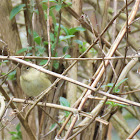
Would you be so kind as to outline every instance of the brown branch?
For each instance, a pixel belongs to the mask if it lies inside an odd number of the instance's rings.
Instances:
[[[26,65],[34,68],[40,71],[48,74],[59,78],[70,82],[72,83],[88,89],[102,95],[106,96],[110,98],[116,99],[116,100],[124,102],[132,105],[139,106],[140,106],[140,103],[135,103],[137,102],[130,101],[126,99],[124,99],[120,97],[115,96],[102,91],[96,91],[96,88],[90,86],[75,80],[57,73],[47,70],[35,64],[33,64],[29,62],[19,59],[15,58],[11,56],[9,56],[8,59],[9,60],[15,61]],[[53,83],[47,90],[43,91],[40,97],[41,99],[43,95],[44,98],[45,93],[50,90],[51,87],[52,89],[53,85],[52,87]]]
[[[57,57],[51,57],[51,60],[66,61],[72,60],[83,61],[87,61],[100,60],[104,60],[102,59],[107,60],[113,60],[124,59],[124,56],[116,56],[114,57],[109,57],[99,58],[101,57],[97,58],[80,58],[82,57],[75,58],[71,58]],[[31,56],[13,56],[11,57],[17,58],[24,59],[22,58],[27,59],[40,59],[45,60],[49,59],[49,57],[45,57]],[[131,56],[126,56],[126,59],[140,58],[140,55],[133,55]],[[0,56],[0,60],[4,59],[2,60],[7,60],[10,59],[6,56]]]
[[[49,12],[50,8],[49,10],[50,6],[49,0],[48,1],[47,6],[48,4],[47,11],[47,28],[48,42],[48,52],[49,58],[47,62],[43,67],[45,67],[50,63],[51,57],[51,46],[50,33],[50,23]]]
[[[47,27],[45,19],[44,10],[43,12],[42,6],[40,2],[42,2],[40,0],[36,0],[36,4],[39,12],[39,21],[40,21],[43,33],[43,40],[46,41],[47,41]],[[47,51],[48,51],[47,48],[47,46],[45,46]]]
[[[73,16],[86,28],[90,31],[92,32],[92,28],[91,27],[88,23],[81,19],[79,15],[70,7],[65,7],[66,11],[67,11]],[[118,13],[109,23],[101,34],[100,36],[102,37],[102,33],[105,32],[106,32],[107,28],[108,30],[108,26],[110,26],[114,21],[126,7],[126,4]],[[111,47],[110,43],[103,38],[102,39],[102,40],[107,46]],[[98,33],[94,30],[94,32],[96,36],[97,37],[98,37]],[[135,0],[133,0],[129,2],[128,5],[129,5]],[[66,5],[67,5],[64,1],[63,3]]]
[[[31,13],[30,1],[28,0],[22,0],[22,3],[26,4],[25,5],[24,15],[25,23],[26,30],[28,43],[29,43],[29,46],[33,46],[34,45],[33,38],[33,34],[32,19],[32,14],[34,13]],[[31,33],[30,35],[29,31],[30,29]]]
[[[38,102],[37,105],[43,107],[47,107],[63,110],[68,111],[74,113],[72,114],[77,114],[77,113],[83,116],[89,117],[92,118],[92,116],[91,115],[86,113],[82,111],[80,111],[77,109],[70,107],[68,107],[64,106],[51,103],[48,103]],[[18,103],[33,104],[35,103],[35,101],[22,99],[17,98],[13,98],[12,101]]]
[[[113,55],[122,39],[124,37],[126,30],[126,25],[125,23],[121,30],[113,44],[108,53],[107,56],[111,57]],[[95,87],[101,78],[105,71],[105,68],[103,67],[103,63],[102,63],[95,74],[96,75],[97,75],[96,79],[94,81],[91,86],[91,87]],[[140,0],[136,1],[134,6],[133,7],[132,12],[131,10],[130,16],[128,21],[128,25],[131,23],[135,16],[138,9],[139,1]],[[91,91],[89,89],[88,91],[80,104],[78,109],[82,109],[83,106],[88,98],[86,97],[90,95],[91,95]],[[78,117],[75,117],[72,122],[68,131],[69,134],[71,132],[74,125],[75,124]],[[106,66],[109,64],[109,60],[108,59],[105,63],[105,67]],[[98,76],[97,74],[98,72]]]
[[[27,133],[30,138],[30,139],[35,140],[36,140],[35,136],[32,131],[27,122],[24,118],[20,112],[18,112],[17,111],[17,116],[21,123],[25,129]],[[0,86],[0,90],[2,94],[8,102],[9,100],[10,102],[10,98],[3,88]],[[13,110],[17,110],[18,111],[18,110],[12,101],[11,100],[10,105]]]
[[[140,129],[140,124],[139,124],[130,135],[129,135],[127,139],[132,139]]]
[[[126,95],[131,94],[135,92],[139,92],[140,90],[140,89],[136,90],[130,91],[123,93],[112,93],[115,95]]]

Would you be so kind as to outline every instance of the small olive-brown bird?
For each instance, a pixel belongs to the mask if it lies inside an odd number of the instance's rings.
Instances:
[[[31,97],[32,96],[34,97],[38,95],[43,91],[46,89],[51,85],[51,81],[49,79],[49,75],[46,74],[35,69],[31,67],[27,66],[23,65],[25,66],[22,66],[21,71],[20,81],[21,87],[25,94],[26,94]]]

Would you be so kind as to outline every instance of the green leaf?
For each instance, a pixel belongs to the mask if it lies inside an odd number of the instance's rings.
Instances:
[[[54,12],[51,8],[50,10],[50,15],[52,18],[54,26],[55,24],[56,26],[56,15],[55,17]]]
[[[120,89],[118,89],[114,88],[113,91],[113,92],[118,93],[120,92]]]
[[[109,14],[113,14],[114,12],[115,11],[111,8],[108,8],[108,12]]]
[[[125,105],[113,102],[114,101],[107,101],[106,104],[108,104],[114,107],[116,106],[123,107],[127,107],[127,105]]]
[[[35,37],[39,36],[37,32],[33,31],[33,38],[37,38]],[[31,33],[31,31],[29,30],[30,35]]]
[[[55,60],[53,63],[53,67],[57,70],[59,67],[59,62]]]
[[[76,30],[79,31],[85,31],[85,28],[81,27],[76,27]]]
[[[55,5],[55,10],[58,12],[61,10],[62,6],[61,4],[57,4],[59,5]]]
[[[39,45],[41,44],[42,39],[38,34],[37,32],[33,31],[33,38],[35,42]],[[31,33],[31,31],[29,30],[30,35]]]
[[[60,105],[68,107],[70,107],[70,104],[66,98],[62,97],[60,97],[59,102],[60,100]],[[65,112],[65,116],[68,117],[70,113],[69,111],[63,111]]]
[[[49,42],[45,41],[43,43],[44,47],[46,45],[48,45],[48,43]]]
[[[54,33],[56,37],[58,35],[58,31],[59,25],[57,24],[55,24],[54,29],[55,32]],[[61,31],[60,29],[60,33],[61,35]]]
[[[67,55],[69,54],[65,55],[64,59],[65,58],[71,58],[71,55]]]
[[[10,131],[9,133],[13,135],[17,133],[17,132]]]
[[[16,16],[21,10],[24,6],[25,8],[25,4],[21,4],[19,5],[18,5],[12,9],[12,11],[10,13],[10,20],[12,20],[12,18]]]
[[[47,49],[41,46],[35,46],[36,51],[37,49],[37,53],[40,57],[41,54],[42,56],[45,51]]]
[[[7,73],[1,73],[1,75],[5,75]]]
[[[120,92],[120,89],[118,89],[119,86],[129,78],[126,78],[122,80],[114,87],[113,92],[118,93]]]
[[[76,35],[68,35],[66,36],[59,36],[60,41],[66,40],[71,38],[75,36]]]
[[[51,41],[55,42],[53,41],[55,41],[55,37],[53,33],[50,33],[50,37]]]
[[[32,56],[32,53],[27,53],[26,57],[27,56]]]
[[[68,117],[70,114],[70,112],[68,111],[63,111],[65,112],[65,116]]]
[[[109,83],[105,86],[109,87],[113,87],[114,83]]]
[[[86,51],[86,47],[82,46],[81,48],[80,46],[80,53],[84,53]]]
[[[117,88],[118,87],[129,78],[126,78],[122,80],[115,86]]]
[[[67,46],[66,45],[63,49],[63,53],[64,55],[67,51],[69,47]]]
[[[90,51],[94,56],[98,53],[97,52],[94,48],[91,48]]]
[[[20,123],[16,126],[16,130],[19,131],[20,131]]]
[[[72,28],[68,30],[70,36],[71,35],[72,35],[76,33],[77,32],[76,28]]]
[[[39,45],[40,45],[42,40],[41,37],[37,36],[34,38],[34,41]]]
[[[38,64],[41,65],[45,65],[46,64],[48,60],[40,60],[42,61]]]
[[[49,1],[49,2],[54,2],[57,3],[57,1],[55,0],[50,0]],[[46,0],[41,1],[44,3],[48,2],[48,1],[49,0]]]
[[[83,46],[83,42],[80,40],[74,40],[74,42],[75,42],[81,46]]]
[[[42,4],[42,6],[43,10],[47,10],[47,5],[46,4]]]
[[[65,27],[62,25],[61,24],[61,29],[63,29],[66,35],[69,35],[69,29]]]
[[[116,103],[116,106],[123,107],[127,107],[127,105]]]
[[[47,14],[48,13],[44,12],[45,19],[47,22]]]
[[[52,130],[56,125],[57,127],[57,123],[54,123],[54,125],[53,123],[49,129]]]
[[[0,62],[0,66],[2,63],[8,63],[10,61],[8,60],[4,60]]]
[[[51,46],[51,50],[52,56],[56,55],[53,53],[55,53],[55,49],[56,45],[54,42]]]
[[[12,71],[12,72],[8,74],[8,79],[11,80],[15,80],[16,79],[15,74],[16,76],[16,70]]]
[[[27,48],[24,48],[20,49],[20,50],[15,53],[18,54],[28,51],[27,50],[29,49]]]
[[[122,80],[113,88],[113,92],[118,93],[120,92],[120,89],[118,89],[119,86],[129,78],[126,78]],[[108,83],[107,85],[101,86],[104,87],[106,86],[112,88],[114,84],[115,83]]]
[[[58,57],[58,53],[56,51],[54,57]]]
[[[3,63],[5,63],[9,62],[9,60],[4,60]]]
[[[12,135],[11,140],[22,140],[22,134],[20,129],[20,125],[19,123],[16,127],[16,130],[18,131],[12,132],[14,131],[8,132]]]
[[[79,31],[84,31],[86,30],[82,27],[77,27],[69,29],[69,34],[72,35]]]
[[[18,54],[26,52],[29,50],[32,50],[32,47],[27,47],[29,48],[23,48],[16,52],[16,54]]]
[[[66,98],[62,97],[60,97],[59,102],[60,100],[60,105],[68,107],[70,107],[70,104]]]

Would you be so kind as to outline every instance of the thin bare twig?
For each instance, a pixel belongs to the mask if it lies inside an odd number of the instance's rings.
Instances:
[[[47,11],[47,28],[48,42],[48,50],[49,58],[47,62],[43,67],[45,67],[50,63],[51,57],[51,46],[50,33],[50,22],[49,18],[50,20],[49,15],[49,9],[50,11],[49,6],[50,8],[49,0],[48,1],[47,6],[48,4]]]
[[[121,30],[113,44],[107,55],[108,56],[112,56],[116,50],[120,42],[124,36],[124,35],[126,31],[126,25],[124,25]],[[98,75],[92,84],[92,87],[95,87],[99,81],[103,74],[105,70],[104,66],[103,68],[103,62],[98,69],[99,69],[99,71]],[[135,16],[138,9],[139,1],[136,1],[131,12],[128,22],[129,25],[134,18],[134,16]],[[88,97],[91,93],[90,89],[86,94],[81,103],[79,106],[79,109],[81,109],[87,99],[87,95]],[[69,129],[68,130],[69,135],[71,131],[75,123],[76,123],[77,117],[74,117],[74,118],[71,124]],[[109,62],[108,59],[105,63],[106,67],[109,63]],[[98,73],[98,70],[97,71]]]
[[[140,123],[134,130],[128,137],[127,139],[132,139],[135,135],[140,129]]]
[[[18,112],[17,115],[18,118],[25,129],[30,138],[30,139],[35,140],[36,140],[35,136],[32,131],[30,127],[27,122],[27,121],[24,120],[24,118],[20,112]],[[10,98],[3,88],[0,86],[0,91],[7,101],[10,101]],[[18,110],[12,101],[11,101],[10,105],[13,110]]]
[[[80,58],[82,57],[75,58],[71,58],[57,57],[51,57],[51,60],[66,61],[72,60],[83,61],[87,61],[100,60],[104,60],[102,59],[107,60],[113,60],[124,59],[124,56],[116,56],[114,57],[109,57],[99,58],[101,57],[97,58]],[[23,59],[23,58],[26,59],[40,59],[45,60],[49,59],[49,57],[45,57],[31,56],[11,56],[13,57]],[[126,56],[126,59],[140,58],[140,55],[139,55],[135,54],[137,55]],[[4,60],[8,60],[8,57],[6,56],[0,56],[1,61],[3,59]]]
[[[16,61],[23,64],[27,65],[36,69],[40,71],[48,74],[59,78],[62,79],[63,79],[70,82],[78,85],[88,89],[90,90],[98,93],[108,97],[111,98],[124,102],[130,104],[137,106],[140,106],[140,104],[132,101],[126,100],[128,99],[123,99],[123,98],[112,95],[102,91],[96,91],[96,88],[90,86],[75,80],[68,77],[61,75],[63,74],[58,74],[54,72],[47,70],[35,64],[29,63],[31,62],[27,62],[25,61],[20,59],[14,58],[11,56],[7,57],[10,59],[8,60]],[[52,89],[53,85],[53,83],[48,89],[42,92],[43,93],[44,93],[40,98],[42,98],[43,95],[43,98],[46,92],[50,90],[51,87]]]

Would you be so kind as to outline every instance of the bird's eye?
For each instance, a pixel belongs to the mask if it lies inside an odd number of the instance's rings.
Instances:
[[[30,67],[26,67],[27,71]]]

